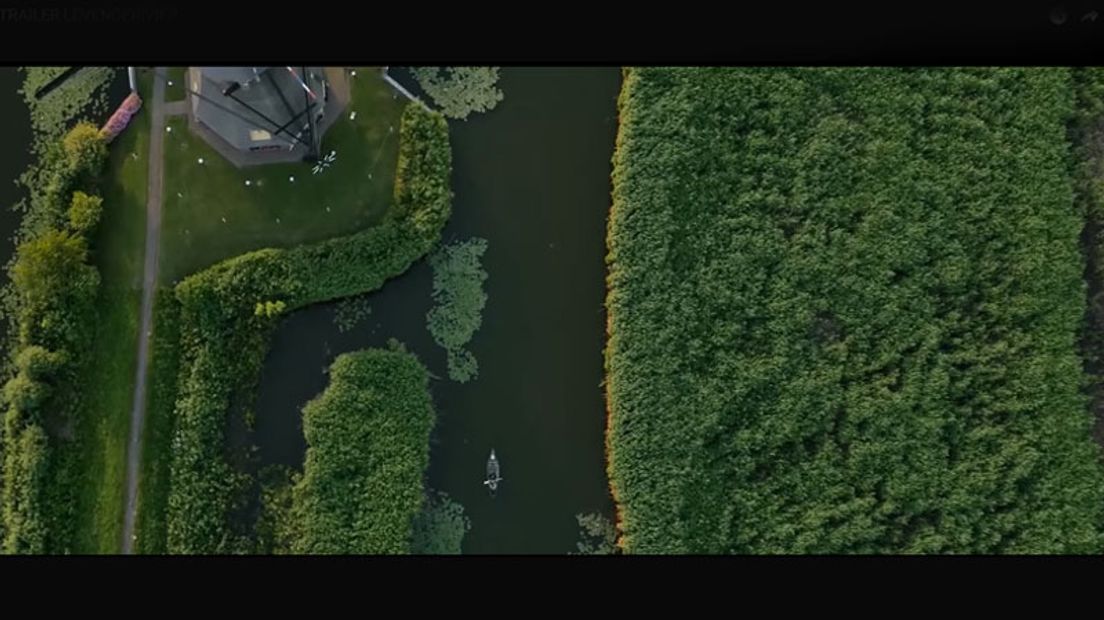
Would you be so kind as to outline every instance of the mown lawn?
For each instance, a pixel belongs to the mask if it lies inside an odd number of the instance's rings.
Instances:
[[[171,454],[170,449],[179,362],[179,346],[178,306],[170,287],[161,287],[154,305],[154,330],[150,347],[150,366],[148,370],[148,395],[138,494],[135,550],[143,554],[166,554],[166,515],[168,498]]]
[[[336,162],[318,175],[312,175],[312,163],[277,164],[238,170],[187,128],[185,118],[170,119],[171,132],[166,135],[165,176],[160,272],[163,283],[171,283],[221,260],[264,247],[289,247],[345,234],[368,227],[378,221],[390,203],[398,144],[399,119],[405,103],[373,68],[361,68],[351,80],[352,100],[341,118],[323,137],[323,154],[336,151]],[[349,120],[354,110],[357,118]]]
[[[84,438],[80,468],[82,479],[77,501],[76,551],[86,553],[117,553],[120,547],[125,495],[125,460],[134,382],[143,260],[150,116],[144,108],[127,129],[111,146],[111,155],[103,186],[104,211],[93,248],[95,264],[102,278],[97,304],[97,321],[93,347],[82,380],[85,405],[82,409],[80,437]],[[139,76],[139,91],[145,99],[151,92],[152,74],[142,70]]]
[[[167,79],[169,83],[166,84],[165,99],[166,102],[171,102],[183,100],[186,96],[185,81],[184,83],[186,67],[169,67],[167,71]]]

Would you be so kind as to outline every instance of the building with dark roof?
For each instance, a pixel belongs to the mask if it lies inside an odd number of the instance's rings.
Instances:
[[[348,88],[343,70],[317,67],[190,67],[187,72],[188,110],[191,128],[237,166],[278,162],[298,161],[317,157],[322,135],[337,117],[348,102]]]

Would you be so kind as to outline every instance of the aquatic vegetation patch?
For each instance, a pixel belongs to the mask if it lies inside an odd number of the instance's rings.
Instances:
[[[413,529],[412,553],[428,555],[457,555],[461,554],[463,538],[471,527],[470,519],[465,515],[463,506],[449,497],[445,492],[429,491],[426,496],[424,507],[415,519]]]
[[[474,356],[465,348],[481,325],[483,309],[488,298],[482,287],[489,274],[482,268],[481,259],[487,248],[487,241],[478,237],[442,246],[430,256],[429,261],[433,271],[433,298],[436,304],[427,314],[427,326],[435,341],[446,351],[449,378],[464,384],[478,375],[478,365]]]
[[[579,542],[576,543],[577,553],[581,555],[610,555],[619,553],[620,551],[616,544],[617,536],[616,528],[610,519],[599,513],[589,513],[585,514],[576,514],[576,520],[580,529]]]
[[[442,113],[451,118],[465,120],[473,112],[486,112],[492,110],[503,98],[503,92],[496,86],[499,75],[499,67],[415,67],[410,69],[421,87],[441,109]]]
[[[43,142],[60,137],[69,127],[73,120],[83,116],[87,118],[103,115],[107,109],[107,90],[111,81],[118,74],[115,67],[86,67],[79,70],[40,98],[34,95],[40,88],[69,69],[68,67],[25,67],[27,78],[21,91],[31,113],[32,125],[36,135],[35,152],[43,147]]]
[[[371,315],[371,310],[370,299],[364,295],[359,295],[344,299],[338,302],[334,309],[334,322],[342,334],[351,331],[365,319]]]

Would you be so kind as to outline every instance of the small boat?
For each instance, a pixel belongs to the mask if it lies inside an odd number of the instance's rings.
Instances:
[[[486,477],[484,484],[487,486],[492,497],[494,496],[497,489],[498,484],[502,479],[500,476],[500,465],[492,448],[486,467]]]

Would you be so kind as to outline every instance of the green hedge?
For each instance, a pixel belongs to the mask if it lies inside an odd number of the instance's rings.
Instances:
[[[233,514],[240,505],[238,499],[248,479],[227,464],[224,433],[233,403],[250,401],[276,318],[256,314],[257,303],[283,302],[288,311],[311,304],[374,290],[390,278],[400,274],[435,245],[450,211],[451,154],[446,123],[440,115],[422,110],[419,106],[407,106],[402,121],[392,214],[379,225],[360,233],[290,250],[265,249],[230,259],[185,279],[175,288],[180,307],[181,375],[172,444],[171,482],[168,500],[167,547],[170,553],[221,553],[249,549],[248,532],[235,531]]]
[[[167,525],[166,521],[170,471],[173,416],[177,389],[180,382],[179,307],[172,288],[162,287],[157,290],[154,306],[154,332],[152,336],[148,385],[147,418],[144,430],[141,471],[139,482],[135,547],[139,553],[156,555],[165,554],[167,550]]]
[[[338,356],[330,368],[330,383],[324,392],[303,408],[303,427],[308,446],[302,478],[295,487],[293,512],[300,521],[300,537],[293,543],[293,552],[309,554],[410,554],[414,518],[421,512],[424,496],[422,480],[429,461],[429,437],[435,419],[428,389],[428,370],[411,354],[399,351],[367,350]]]
[[[609,227],[608,372],[610,474],[626,550],[645,553],[810,552],[1100,552],[1104,484],[1097,446],[1092,442],[1076,339],[1085,304],[1078,236],[1082,223],[1073,201],[1066,123],[1074,109],[1071,78],[1065,69],[809,69],[650,68],[627,70],[620,100],[621,123],[614,163],[614,203]]]
[[[99,273],[89,260],[89,236],[95,232],[95,222],[86,217],[91,203],[99,210],[101,200],[78,189],[92,189],[108,154],[93,126],[82,122],[70,131],[53,151],[64,155],[45,159],[40,177],[53,179],[46,191],[33,192],[32,212],[25,217],[23,237],[10,267],[11,295],[6,304],[13,329],[9,335],[12,375],[2,389],[6,408],[3,430],[0,536],[5,553],[60,553],[70,550],[72,532],[75,472],[72,460],[79,437],[73,437],[80,396],[74,392],[73,379],[90,345],[95,316],[93,304],[99,284]],[[71,219],[81,225],[69,227]],[[33,228],[29,222],[42,224]]]

